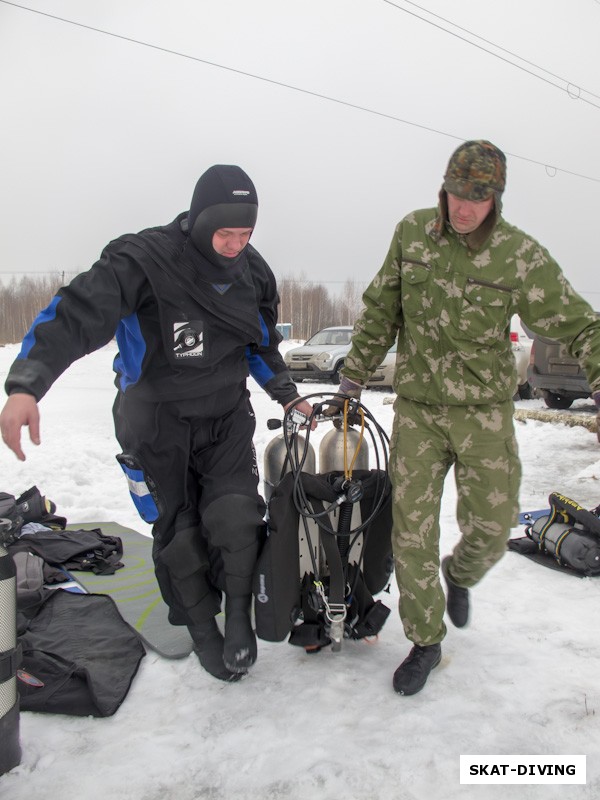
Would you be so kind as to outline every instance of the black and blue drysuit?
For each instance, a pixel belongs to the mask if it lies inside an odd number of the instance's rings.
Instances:
[[[112,240],[91,269],[60,289],[48,307],[37,316],[5,381],[7,393],[26,392],[39,400],[71,362],[105,345],[116,335],[119,351],[114,363],[117,394],[113,409],[116,435],[123,452],[117,457],[126,474],[133,497],[143,518],[153,525],[153,551],[157,578],[173,624],[195,625],[219,613],[221,590],[229,596],[250,596],[252,572],[264,526],[264,503],[258,492],[258,471],[252,439],[256,424],[245,382],[249,373],[273,399],[284,405],[299,396],[277,348],[282,336],[275,330],[278,299],[274,275],[260,254],[249,245],[227,270],[209,261],[190,241],[185,212],[170,224]]]

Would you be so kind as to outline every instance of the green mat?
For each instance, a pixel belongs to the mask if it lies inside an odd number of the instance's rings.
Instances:
[[[123,544],[123,555],[121,559],[124,566],[112,575],[96,575],[88,571],[70,571],[72,576],[87,592],[109,595],[116,604],[121,615],[139,634],[146,645],[164,657],[176,659],[188,656],[192,652],[193,644],[185,626],[172,626],[168,620],[168,608],[162,599],[155,576],[152,555],[152,538],[113,522],[89,522],[78,525],[70,524],[67,529],[78,530],[100,529],[104,535],[119,537]]]

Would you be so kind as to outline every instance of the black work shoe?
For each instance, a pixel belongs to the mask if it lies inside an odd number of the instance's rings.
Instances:
[[[441,645],[437,643],[429,646],[414,645],[408,656],[395,671],[393,678],[393,687],[396,692],[402,695],[412,695],[418,693],[425,685],[430,673],[441,661]]]
[[[223,659],[226,666],[230,671],[235,673],[240,672],[244,673],[255,663],[257,655],[257,645],[255,633],[252,627],[250,615],[251,597],[231,597],[227,596],[225,608],[225,635]]]
[[[233,672],[226,668],[223,658],[224,648],[224,638],[219,630],[215,619],[212,618],[206,622],[187,627],[194,642],[194,650],[203,668],[215,678],[228,682],[238,681],[242,676],[243,672]]]
[[[451,557],[447,556],[442,561],[442,571],[447,587],[447,597],[446,606],[449,618],[455,627],[462,628],[467,625],[469,618],[469,593],[468,589],[458,586],[453,582],[448,573],[448,567]]]

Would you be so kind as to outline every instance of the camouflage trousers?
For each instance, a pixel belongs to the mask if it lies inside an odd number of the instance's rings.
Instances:
[[[447,631],[444,623],[445,597],[440,579],[439,522],[442,493],[446,476],[453,465],[457,490],[457,520],[461,535],[452,555],[450,571],[456,584],[467,588],[473,586],[504,554],[511,527],[517,524],[518,498],[521,470],[513,424],[513,402],[509,401],[494,405],[452,406],[429,406],[398,397],[395,404],[395,415],[390,448],[390,473],[393,490],[393,547],[397,580],[400,592],[399,611],[407,638],[418,644],[425,645],[441,642]]]

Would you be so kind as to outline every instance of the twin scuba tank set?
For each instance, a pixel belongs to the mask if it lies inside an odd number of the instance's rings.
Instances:
[[[283,426],[283,431],[268,444],[264,456],[264,493],[268,504],[267,533],[254,577],[256,629],[258,637],[270,641],[281,641],[289,635],[289,643],[304,647],[307,652],[315,652],[328,645],[335,651],[340,651],[343,639],[376,638],[391,610],[372,596],[388,586],[393,567],[391,544],[391,488],[388,475],[389,438],[362,402],[347,397],[338,416],[323,415],[335,395],[319,393],[300,398],[288,408],[283,420],[268,420],[270,430]],[[320,441],[318,462],[311,440],[311,422],[315,421],[333,426]],[[303,399],[312,402],[314,412],[308,419],[295,408]]]

